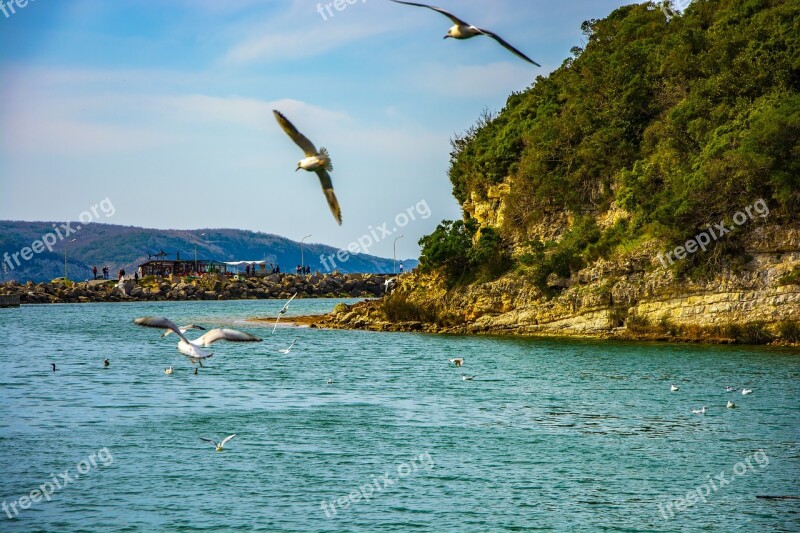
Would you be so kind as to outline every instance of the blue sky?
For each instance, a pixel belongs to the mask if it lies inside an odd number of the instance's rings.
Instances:
[[[471,126],[484,108],[497,112],[511,92],[523,90],[561,64],[572,46],[582,44],[581,22],[603,17],[626,2],[611,0],[435,0],[435,4],[498,34],[544,66],[540,69],[521,61],[487,37],[464,41],[442,40],[451,22],[433,11],[395,4],[386,0],[357,0],[329,17],[322,2],[307,0],[32,0],[7,18],[0,12],[0,220],[71,220],[107,197],[114,203],[114,216],[101,222],[149,227],[184,229],[227,227],[272,233],[342,247],[382,225],[395,230],[396,216],[423,202],[431,209],[429,218],[418,217],[368,251],[390,258],[395,235],[405,235],[397,243],[398,257],[418,256],[418,238],[432,231],[440,220],[461,217],[447,177],[451,137]],[[293,171],[302,154],[277,125],[270,110],[279,109],[318,146],[329,148],[335,170],[331,174],[345,222],[340,228],[331,216],[315,175]]]

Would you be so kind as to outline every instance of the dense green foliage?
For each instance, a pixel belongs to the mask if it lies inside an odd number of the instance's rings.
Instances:
[[[529,260],[552,263],[540,272],[540,277],[554,271],[560,274],[586,260],[609,253],[615,246],[630,246],[644,238],[658,238],[671,246],[697,234],[703,226],[724,220],[762,197],[769,206],[771,222],[795,220],[800,209],[800,3],[796,0],[694,0],[683,15],[668,19],[658,5],[647,3],[622,7],[602,20],[591,20],[582,25],[587,43],[550,76],[540,78],[525,92],[513,94],[497,117],[485,112],[474,127],[453,141],[450,174],[455,197],[463,204],[473,192],[482,193],[491,185],[512,177],[501,237],[522,244],[533,238],[531,228],[547,220],[551,213],[567,210],[580,225],[583,216],[601,213],[614,205],[626,210],[629,218],[599,235],[584,226],[579,237],[538,251],[532,246],[531,255],[546,254]],[[695,262],[740,254],[735,237],[721,244],[714,253],[695,256]]]
[[[422,270],[440,269],[451,283],[481,281],[496,278],[507,270],[511,263],[510,256],[503,241],[497,232],[489,228],[479,229],[473,218],[466,221],[443,221],[432,234],[422,238],[419,243],[423,248]]]

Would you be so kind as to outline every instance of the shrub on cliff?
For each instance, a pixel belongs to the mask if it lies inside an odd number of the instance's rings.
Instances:
[[[511,258],[507,245],[498,232],[490,228],[480,228],[474,219],[469,218],[465,221],[443,221],[432,234],[422,238],[419,243],[422,247],[420,267],[423,272],[437,269],[443,272],[448,283],[452,285],[462,282],[479,281],[487,281],[497,278],[508,270],[511,265]]]

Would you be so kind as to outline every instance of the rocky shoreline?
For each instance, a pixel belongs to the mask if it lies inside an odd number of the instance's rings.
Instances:
[[[638,330],[634,328],[620,327],[604,330],[582,331],[556,330],[522,331],[518,329],[487,328],[477,323],[466,323],[447,325],[416,320],[396,321],[387,320],[383,310],[382,300],[372,299],[350,305],[342,303],[337,304],[333,312],[323,315],[298,316],[289,318],[285,321],[297,326],[323,329],[356,330],[379,332],[411,332],[436,334],[501,336],[510,336],[540,338],[575,338],[609,340],[707,344],[767,344],[773,346],[795,347],[800,349],[800,343],[774,337],[765,342],[745,342],[723,330],[675,331]],[[252,317],[252,321],[272,321],[275,317]]]
[[[18,297],[22,304],[114,302],[266,299],[287,299],[297,292],[299,297],[325,298],[330,297],[377,297],[383,293],[385,281],[390,278],[389,274],[336,274],[328,274],[300,276],[291,274],[274,274],[269,276],[241,278],[211,277],[175,279],[159,278],[127,279],[122,282],[103,280],[64,283],[61,279],[47,283],[24,283],[8,282],[0,285],[0,296]]]

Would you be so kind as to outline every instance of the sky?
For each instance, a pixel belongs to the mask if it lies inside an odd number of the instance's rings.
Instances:
[[[583,44],[582,21],[604,17],[624,3],[616,0],[435,0],[435,4],[498,34],[543,66],[538,68],[521,60],[487,37],[458,41],[442,38],[452,23],[437,12],[381,0],[339,0],[339,10],[332,1],[278,0],[19,0],[24,7],[0,13],[0,220],[77,220],[84,212],[97,222],[170,229],[231,228],[259,231],[344,248],[367,235],[378,237],[366,252],[386,257],[418,257],[420,237],[432,232],[440,221],[462,217],[448,178],[450,139],[473,125],[483,110],[500,111],[511,93],[522,91],[563,64],[573,46]],[[293,172],[303,152],[279,129],[271,110],[281,110],[316,146],[329,149],[334,169],[331,175],[344,219],[342,227],[335,223],[314,173]],[[114,210],[93,209],[105,200]]]

